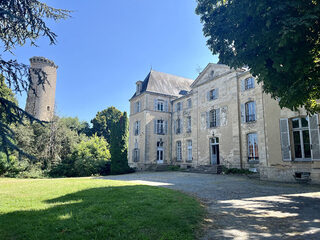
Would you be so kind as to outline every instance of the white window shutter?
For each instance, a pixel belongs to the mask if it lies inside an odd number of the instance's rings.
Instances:
[[[168,130],[168,121],[165,121],[164,124],[165,124],[164,129],[164,133],[167,134]]]
[[[154,110],[157,111],[157,99],[155,99],[154,102]]]
[[[245,116],[245,104],[241,104],[241,122],[244,123],[246,122],[245,119],[246,121]]]
[[[181,118],[180,123],[180,133],[183,133],[183,127],[184,123],[183,125],[184,121],[184,118]]]
[[[168,101],[165,101],[165,112],[168,112]]]
[[[312,159],[315,160],[320,160],[320,148],[319,129],[319,123],[318,114],[312,115],[314,116],[309,117],[309,129],[310,133],[311,145]]]
[[[140,121],[138,121],[138,132],[140,135]]]
[[[218,99],[219,97],[219,88],[215,89],[215,99]]]
[[[210,117],[210,112],[206,112],[206,126],[208,130],[210,127],[210,122],[209,115]]]
[[[257,112],[256,103],[254,100],[253,105],[253,107],[255,119],[254,119],[256,122],[257,118]]]
[[[216,109],[216,125],[217,127],[220,126],[220,108],[218,109]]]
[[[208,91],[207,94],[207,101],[210,101],[210,91]]]
[[[288,120],[287,118],[284,118],[280,119],[280,135],[281,143],[282,155],[283,161],[291,161],[291,153],[290,140],[289,127]]]
[[[253,81],[252,79],[253,84],[253,88],[255,88],[255,79],[256,78],[252,77]]]
[[[158,133],[157,132],[157,120],[154,120],[154,134]]]
[[[245,91],[245,79],[242,79],[241,82],[241,92]]]
[[[176,130],[177,120],[174,120],[174,132],[176,135]]]

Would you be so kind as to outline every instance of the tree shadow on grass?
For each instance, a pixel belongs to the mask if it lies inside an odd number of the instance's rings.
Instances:
[[[58,198],[47,200],[48,208],[40,210],[16,211],[0,215],[0,239],[194,239],[194,231],[199,225],[199,220],[201,221],[202,210],[197,201],[190,197],[177,192],[166,189],[147,186],[122,186],[120,187],[111,187],[93,188],[65,195]]]

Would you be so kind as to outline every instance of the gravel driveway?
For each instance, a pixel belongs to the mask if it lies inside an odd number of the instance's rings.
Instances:
[[[165,187],[175,189],[196,196],[202,200],[208,208],[208,215],[205,220],[206,224],[205,231],[203,239],[309,239],[320,239],[320,186],[315,186],[292,184],[287,184],[261,181],[249,178],[245,176],[219,175],[203,174],[179,172],[141,172],[133,174],[103,177],[107,179],[133,181],[148,185]]]

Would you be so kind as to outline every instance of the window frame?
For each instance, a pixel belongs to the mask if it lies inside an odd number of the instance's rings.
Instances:
[[[165,133],[165,129],[163,128],[165,128],[164,124],[165,126],[165,121],[161,119],[157,119],[156,122],[156,133],[159,135],[164,135]]]
[[[134,135],[137,136],[140,134],[140,121],[135,121],[134,126]]]
[[[256,102],[254,101],[249,101],[245,103],[245,122],[255,122],[256,120]],[[253,113],[250,112],[253,111]]]
[[[161,99],[157,99],[157,111],[164,112],[165,112],[165,101]]]
[[[180,161],[178,162],[182,161],[182,145],[181,141],[176,141],[176,157],[177,161]]]
[[[211,128],[217,127],[217,109],[213,109],[209,111],[209,124],[210,128]]]
[[[216,89],[213,89],[209,91],[209,98],[210,102],[211,100],[215,100],[217,98],[216,95]]]
[[[310,125],[309,118],[308,116],[304,117],[305,116],[301,116],[299,117],[295,117],[290,119],[289,132],[290,130],[290,141],[293,147],[291,150],[291,153],[293,161],[307,161],[305,162],[313,161],[312,158],[312,145],[311,141],[309,125]],[[296,157],[296,153],[295,148],[296,146],[294,136],[294,132],[299,132],[300,148],[301,153],[301,157]],[[303,137],[303,133],[304,131],[308,131],[308,135],[309,141],[308,143],[310,152],[310,157],[305,157],[306,153],[305,148],[306,143]],[[293,127],[293,122],[294,120],[298,120],[299,127]],[[308,126],[302,126],[302,119],[306,119],[308,124],[306,125]]]
[[[256,132],[252,132],[247,134],[247,146],[248,162],[254,162],[259,161],[259,151],[258,134]],[[252,151],[251,152],[250,145],[251,147],[250,143],[252,140],[254,141],[253,143],[252,147]],[[253,156],[251,158],[250,156],[252,152]]]
[[[187,140],[187,161],[190,162],[193,160],[192,151],[192,140]]]
[[[253,89],[254,87],[254,78],[253,77],[249,77],[245,79],[245,90]]]

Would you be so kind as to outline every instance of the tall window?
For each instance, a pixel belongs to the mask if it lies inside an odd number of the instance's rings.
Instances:
[[[187,119],[187,132],[190,133],[191,131],[191,116],[188,116]]]
[[[245,104],[245,111],[246,115],[245,118],[246,122],[251,122],[256,120],[256,110],[255,103],[254,101],[250,101]]]
[[[140,131],[140,121],[136,121],[134,124],[134,134],[135,136],[139,135]]]
[[[190,97],[187,101],[188,108],[192,108],[192,101]]]
[[[134,112],[136,113],[140,112],[140,101],[136,101],[138,102],[135,102]]]
[[[248,141],[248,159],[249,161],[258,160],[259,158],[258,147],[258,143],[257,134],[255,133],[251,133],[247,135]]]
[[[158,111],[162,111],[163,113],[164,109],[164,101],[160,100],[158,100],[157,103],[157,109]]]
[[[133,160],[134,162],[138,162],[139,160],[139,152],[138,143],[136,140],[135,145],[135,147],[133,151]]]
[[[187,143],[187,161],[192,161],[192,140],[188,140]]]
[[[292,119],[292,131],[294,146],[294,154],[296,159],[310,159],[311,157],[311,147],[309,133],[309,123],[308,118],[304,117],[300,118],[296,118]]]
[[[217,110],[215,109],[213,110],[211,110],[209,114],[210,120],[210,127],[216,127],[217,125]]]
[[[156,133],[159,134],[165,134],[164,129],[164,120],[157,120],[156,125]]]
[[[182,104],[183,103],[179,102],[177,103],[176,104],[176,111],[181,111],[182,109]]]
[[[253,88],[254,88],[254,78],[252,77],[248,77],[250,78],[245,79],[245,90],[247,90]]]
[[[164,158],[164,154],[163,143],[162,141],[158,141],[157,144],[157,162],[159,163],[163,163]]]
[[[181,141],[177,141],[176,143],[176,147],[177,161],[182,161],[182,150]]]
[[[180,134],[182,130],[181,127],[182,127],[181,124],[181,119],[177,119],[176,122],[176,134]]]

